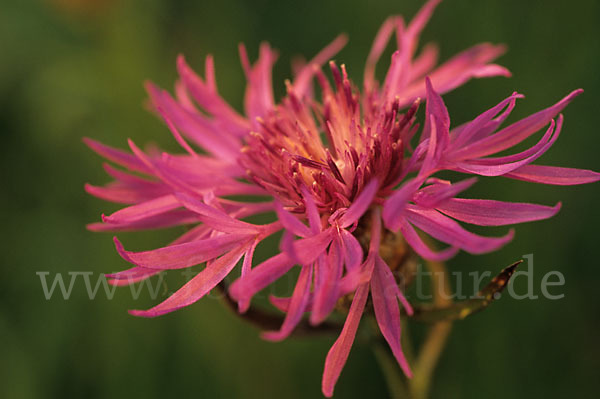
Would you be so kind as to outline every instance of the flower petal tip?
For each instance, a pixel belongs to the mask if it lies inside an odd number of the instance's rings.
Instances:
[[[260,335],[262,339],[273,342],[279,342],[285,339],[287,337],[279,332],[281,331],[265,331],[260,334]]]
[[[155,317],[147,312],[149,311],[131,309],[133,310],[128,310],[128,313],[133,316],[140,317],[148,318]]]
[[[120,256],[125,260],[130,263],[135,264],[131,258],[129,256],[127,252],[122,244],[116,236],[114,236],[113,239],[116,249]]]

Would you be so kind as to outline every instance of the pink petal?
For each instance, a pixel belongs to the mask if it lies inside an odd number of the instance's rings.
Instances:
[[[180,105],[166,92],[158,89],[151,84],[147,84],[147,89],[154,105],[162,115],[179,127],[187,137],[191,139],[197,144],[218,158],[221,158],[231,162],[235,160],[239,154],[241,143],[235,136],[225,133],[206,118],[198,113],[193,113]],[[170,131],[176,132],[173,127]]]
[[[86,226],[91,231],[134,231],[154,229],[158,229],[187,224],[198,223],[199,221],[198,216],[186,210],[174,210],[140,220],[114,223],[92,223]]]
[[[287,253],[280,253],[255,267],[242,278],[240,278],[233,283],[230,288],[230,293],[234,299],[239,300],[250,298],[256,293],[279,278],[293,267],[294,261]],[[293,245],[300,262],[304,265],[310,264],[325,251],[332,239],[332,234],[329,229],[315,236],[295,241]]]
[[[255,119],[266,115],[274,106],[273,100],[272,77],[272,67],[276,60],[277,56],[276,52],[271,50],[270,46],[266,43],[262,43],[259,52],[259,58],[252,68],[248,71],[249,73],[247,77],[248,81],[245,97],[245,107],[246,113],[250,119],[251,123],[254,123]],[[244,50],[243,54],[246,54]]]
[[[524,98],[522,94],[514,93],[512,95],[490,109],[481,114],[472,121],[465,124],[460,130],[460,132],[451,132],[453,140],[451,145],[453,149],[459,150],[466,145],[470,144],[486,137],[496,129],[508,116],[514,107],[518,98]],[[505,112],[496,118],[493,118],[506,107]],[[453,158],[450,155],[446,158]]]
[[[278,218],[286,229],[290,231],[296,235],[302,237],[307,237],[312,235],[311,232],[307,226],[301,222],[294,216],[283,208],[279,202],[276,201],[275,208]]]
[[[396,291],[398,287],[393,275],[383,260],[378,257],[375,262],[375,266],[371,281],[371,293],[376,319],[382,334],[388,343],[395,357],[406,376],[412,378],[412,373],[402,350],[400,341],[401,329],[400,312],[398,304],[398,297]]]
[[[312,275],[313,265],[308,265],[303,267],[298,278],[285,319],[279,331],[264,332],[261,336],[265,339],[275,341],[279,341],[284,339],[290,334],[301,319],[308,303],[310,296],[310,291],[312,279]]]
[[[512,239],[513,233],[512,229],[507,235],[500,237],[482,237],[464,230],[458,223],[434,210],[429,210],[420,208],[414,205],[408,205],[406,209],[406,217],[408,221],[420,229],[441,241],[463,249],[472,254],[479,254],[493,251],[504,245]]]
[[[198,193],[198,188],[191,185],[167,170],[156,161],[151,159],[129,138],[128,143],[131,149],[139,160],[143,162],[153,174],[160,178],[163,182],[171,187],[175,190],[179,190],[194,193]]]
[[[456,162],[457,170],[487,176],[499,176],[508,173],[534,161],[546,152],[552,146],[559,136],[562,126],[563,118],[560,114],[555,131],[554,128],[554,120],[551,124],[543,138],[534,146],[518,154],[502,157],[477,159],[465,162]]]
[[[110,279],[107,281],[110,285],[119,287],[128,286],[135,283],[145,280],[155,275],[160,273],[162,271],[156,270],[152,270],[152,271],[146,274],[141,275],[141,274],[135,277],[131,277],[126,279]]]
[[[193,176],[193,179],[202,179],[202,181],[209,181],[218,184],[222,182],[223,177],[234,178],[241,178],[246,176],[246,173],[237,163],[233,164],[226,160],[218,159],[208,155],[199,155],[192,157],[185,155],[162,153],[161,160],[165,166],[173,170]]]
[[[369,282],[372,269],[365,261],[364,267],[360,267],[360,270],[354,270],[351,272],[347,273],[340,279],[339,286],[338,298],[342,297],[351,293],[354,293],[359,286],[365,283]],[[269,300],[274,307],[283,312],[287,312],[291,303],[291,297],[281,297],[270,295]],[[314,296],[310,296],[306,307],[305,311],[312,311]],[[374,263],[374,257],[371,257],[368,262],[370,263]],[[315,280],[315,290],[319,289],[318,288],[317,282]]]
[[[193,150],[181,135],[167,113],[161,108],[158,108],[159,113],[160,113],[172,134],[181,147],[187,151],[190,156],[197,158],[198,154]]]
[[[333,57],[344,47],[348,40],[346,35],[340,35],[324,48],[311,60],[305,66],[298,74],[293,84],[295,94],[301,98],[306,94],[310,84],[310,82],[315,73],[315,67],[323,65]]]
[[[460,53],[432,71],[429,75],[438,92],[442,93],[446,93],[461,85],[472,78],[476,78],[496,76],[510,76],[510,72],[506,69],[497,65],[487,63],[501,55],[505,50],[503,46],[495,46],[487,43],[483,43],[466,50]],[[412,103],[416,98],[424,96],[426,90],[424,81],[416,81],[401,91],[402,96],[400,100],[401,106]]]
[[[198,225],[187,231],[180,236],[178,238],[171,242],[171,245],[180,244],[206,238],[215,231],[209,226],[201,224],[203,225]]]
[[[511,125],[488,137],[460,149],[454,155],[455,159],[475,158],[496,153],[511,147],[521,142],[539,130],[546,125],[558,114],[576,97],[584,91],[579,89],[574,91],[552,106],[527,117]]]
[[[357,269],[362,262],[363,258],[363,252],[360,244],[358,240],[351,233],[344,229],[340,231],[341,244],[347,271],[350,272]]]
[[[305,187],[302,187],[301,190],[305,205],[306,209],[306,214],[309,224],[311,230],[313,234],[317,234],[321,231],[322,225],[319,212],[315,202],[314,198],[308,191]]]
[[[549,144],[553,144],[556,140],[561,131],[564,118],[560,113],[557,124],[553,119],[545,133],[539,141],[533,146],[519,153],[506,156],[481,158],[474,159],[470,162],[483,165],[500,165],[520,161],[538,153],[543,149],[548,147]]]
[[[435,208],[440,203],[448,199],[453,197],[472,186],[478,179],[474,177],[452,184],[435,184],[425,187],[414,195],[413,200],[415,203],[424,208]]]
[[[414,16],[407,28],[407,33],[414,38],[413,47],[416,47],[416,39],[426,25],[438,4],[442,1],[440,0],[429,0],[425,5],[421,7],[417,14]]]
[[[131,310],[129,313],[135,316],[148,317],[156,317],[174,311],[191,304],[199,300],[225,278],[229,272],[233,269],[242,256],[248,245],[244,244],[224,255],[220,258],[208,264],[206,268],[199,273],[181,288],[160,304],[148,310]]]
[[[322,261],[318,263],[319,282],[315,288],[313,308],[310,317],[310,323],[315,326],[324,320],[334,308],[339,296],[339,283],[342,276],[343,268],[343,257],[338,238],[332,241],[327,257],[321,257]]]
[[[248,240],[249,235],[233,234],[227,234],[180,244],[172,245],[158,249],[140,252],[136,252],[126,251],[116,237],[114,239],[117,250],[124,259],[131,263],[145,268],[158,269],[163,270],[184,268],[194,266],[215,258]]]
[[[359,220],[371,205],[379,188],[379,183],[375,178],[366,185],[358,196],[353,200],[352,204],[340,218],[338,222],[340,227],[345,228],[353,224]]]
[[[243,222],[233,218],[225,213],[198,200],[188,195],[181,193],[177,193],[176,197],[182,206],[198,214],[200,219],[205,223],[209,225],[216,230],[229,233],[243,233],[248,234],[260,232],[260,226],[253,225],[249,223]]]
[[[413,81],[417,79],[420,79],[430,72],[437,62],[439,50],[437,46],[432,43],[428,43],[430,44],[425,45],[423,49],[420,53],[418,57],[414,59],[413,64],[410,71],[409,81]]]
[[[148,179],[122,171],[113,167],[107,163],[103,163],[103,167],[108,174],[115,179],[125,184],[132,186],[139,187],[143,187],[153,185],[161,184],[162,183],[156,180],[152,180]]]
[[[384,22],[377,33],[367,59],[363,79],[365,90],[369,92],[375,88],[375,71],[376,65],[387,45],[391,36],[396,28],[397,22],[397,17],[389,17]]]
[[[430,79],[425,77],[426,89],[426,114],[425,125],[423,129],[423,134],[420,141],[430,137],[430,133],[432,128],[431,117],[433,115],[438,122],[438,130],[439,128],[438,134],[440,138],[449,134],[450,118],[446,107],[440,95],[435,90]]]
[[[407,242],[419,255],[425,259],[433,261],[444,261],[451,258],[458,252],[459,248],[455,247],[449,247],[443,250],[436,252],[428,247],[422,240],[412,226],[406,220],[400,220],[399,228],[402,235]]]
[[[106,273],[106,277],[112,279],[108,282],[112,285],[121,286],[128,285],[144,280],[157,274],[161,272],[161,270],[144,268],[137,266],[130,269],[115,273],[107,274]]]
[[[525,165],[502,176],[525,181],[545,184],[562,185],[574,185],[590,183],[600,180],[600,173],[589,170],[538,165]]]
[[[431,16],[435,8],[441,0],[431,0],[422,7],[405,29],[402,18],[396,18],[396,33],[398,45],[398,50],[392,55],[392,61],[385,80],[383,94],[384,99],[389,102],[394,101],[398,96],[402,96],[408,83],[410,83],[409,79],[413,76],[411,72],[412,67],[411,62],[416,50],[420,33]],[[400,100],[400,106],[404,106],[408,103]]]
[[[241,277],[230,286],[229,292],[232,297],[239,302],[245,303],[249,302],[253,295],[281,277],[291,269],[294,265],[293,261],[286,253],[281,253],[272,257],[250,270],[243,278]],[[243,309],[247,310],[247,305]]]
[[[413,197],[422,183],[423,183],[423,179],[414,178],[407,181],[398,189],[384,202],[383,211],[383,219],[387,228],[395,232],[400,228],[400,222],[405,208]]]
[[[148,174],[150,173],[149,169],[138,159],[136,157],[121,150],[110,147],[89,138],[83,138],[84,143],[98,154],[109,160],[127,168],[136,171]]]
[[[439,129],[437,119],[431,114],[428,119],[430,128],[429,131],[430,136],[426,140],[422,142],[423,144],[428,143],[426,154],[419,171],[418,178],[424,181],[424,176],[429,175],[436,170],[439,163],[441,153],[440,149],[443,149],[442,143],[438,143],[439,138],[438,134],[443,134]]]
[[[248,133],[250,129],[250,125],[246,119],[241,116],[217,94],[215,82],[208,79],[206,84],[200,77],[193,72],[191,68],[187,65],[183,56],[179,56],[177,60],[177,65],[178,71],[187,90],[198,103],[209,112],[217,117],[220,124],[233,134],[240,136]],[[210,64],[212,67],[212,58],[210,58]],[[215,78],[211,72],[211,79]],[[211,67],[210,71],[215,70]]]
[[[293,245],[295,241],[293,232],[292,234],[289,230],[284,230],[283,235],[280,242],[280,251],[287,254],[294,263],[299,263],[298,256],[295,252],[295,249]]]
[[[105,222],[112,223],[128,223],[148,218],[179,208],[181,205],[177,199],[172,195],[171,194],[160,197],[141,203],[124,208],[104,218]]]
[[[437,210],[451,217],[467,223],[485,226],[497,226],[520,223],[531,221],[547,219],[553,216],[560,210],[561,204],[559,203],[554,207],[525,203],[514,203],[491,200],[480,200],[474,199],[452,198],[438,206]]]
[[[260,241],[257,237],[254,242],[248,249],[244,255],[244,259],[241,270],[241,278],[245,277],[250,271],[252,266],[252,262],[254,254],[256,247]],[[247,311],[250,305],[250,299],[244,300],[238,302],[238,310],[241,314]]]
[[[397,50],[392,55],[391,63],[383,83],[383,101],[388,102],[392,102],[398,97],[398,93],[402,92],[408,78],[408,74],[410,59],[409,60],[410,54],[406,51]]]
[[[168,186],[159,184],[154,184],[143,187],[134,187],[118,182],[114,182],[102,187],[96,186],[89,184],[85,184],[84,189],[89,194],[108,201],[125,204],[135,204],[151,200],[155,198],[170,194],[171,190]]]
[[[338,338],[329,351],[326,360],[323,374],[322,387],[323,394],[327,397],[333,396],[334,387],[346,362],[355,337],[358,326],[366,304],[369,288],[369,284],[364,284],[357,289],[355,294],[347,317],[342,330]]]

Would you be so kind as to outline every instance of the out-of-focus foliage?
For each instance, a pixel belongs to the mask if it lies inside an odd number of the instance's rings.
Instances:
[[[420,1],[220,1],[18,0],[0,4],[0,106],[2,190],[1,198],[0,340],[3,344],[0,366],[0,398],[101,397],[191,397],[296,398],[319,397],[323,360],[334,338],[294,339],[275,344],[259,340],[257,331],[236,318],[215,297],[151,321],[128,316],[126,308],[146,308],[180,285],[180,276],[170,276],[154,302],[145,290],[136,301],[128,288],[120,288],[110,301],[101,287],[94,301],[89,299],[80,275],[69,300],[45,299],[38,273],[91,272],[94,285],[99,274],[126,268],[114,249],[110,235],[86,232],[84,225],[117,208],[83,193],[84,182],[107,183],[99,158],[81,144],[82,135],[125,148],[128,136],[140,144],[153,142],[170,149],[177,148],[166,127],[144,109],[143,80],[150,79],[170,89],[176,77],[174,59],[181,51],[199,71],[206,53],[215,54],[219,89],[239,109],[245,80],[237,58],[237,43],[243,41],[254,55],[261,40],[268,40],[281,52],[274,76],[277,94],[282,94],[291,59],[298,54],[310,57],[342,30],[350,35],[350,43],[338,57],[358,82],[373,35],[384,18],[392,13],[414,14]],[[457,323],[435,376],[434,398],[474,398],[585,397],[600,389],[597,373],[600,366],[598,280],[598,185],[566,188],[484,179],[469,196],[553,204],[562,199],[563,210],[551,220],[519,226],[514,242],[501,251],[483,256],[460,255],[448,264],[451,272],[462,272],[464,291],[473,282],[468,272],[489,270],[492,276],[524,254],[534,253],[534,288],[539,296],[541,278],[550,270],[561,270],[567,285],[553,288],[566,296],[560,300],[503,298],[484,312]],[[423,37],[440,43],[443,58],[480,41],[505,42],[510,51],[499,61],[513,71],[514,78],[473,81],[445,97],[454,123],[464,122],[517,89],[528,97],[518,103],[512,120],[549,105],[576,87],[584,87],[587,92],[566,109],[564,131],[557,145],[542,158],[543,163],[600,170],[598,122],[600,51],[599,1],[446,0],[438,9]],[[356,345],[336,389],[337,397],[385,397],[385,385],[370,349]],[[177,231],[120,234],[128,248],[147,249],[166,243]],[[527,290],[524,278],[515,277],[517,292]],[[420,328],[411,324],[411,332],[418,341]]]

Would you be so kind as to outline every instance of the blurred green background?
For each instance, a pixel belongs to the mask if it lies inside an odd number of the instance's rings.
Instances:
[[[108,181],[101,168],[101,159],[81,144],[82,135],[124,148],[128,136],[140,144],[152,142],[174,150],[174,140],[160,122],[144,110],[143,80],[150,79],[169,90],[176,78],[174,60],[180,52],[201,72],[205,54],[215,54],[220,93],[240,109],[245,81],[237,56],[237,43],[244,41],[254,57],[261,40],[268,40],[281,54],[273,76],[277,93],[281,94],[291,59],[298,54],[310,57],[341,31],[349,33],[350,43],[336,58],[347,64],[350,74],[358,82],[374,34],[386,16],[393,14],[413,15],[421,1],[218,1],[18,0],[0,5],[0,105],[2,192],[2,238],[0,292],[0,341],[3,345],[0,366],[0,398],[84,397],[89,398],[171,397],[318,398],[324,358],[335,337],[291,339],[279,344],[259,340],[258,331],[235,317],[217,299],[209,298],[178,312],[155,319],[129,317],[126,309],[150,307],[154,302],[145,291],[136,301],[128,288],[118,289],[112,301],[102,291],[91,301],[80,279],[68,301],[57,295],[46,301],[37,272],[64,273],[71,271],[93,271],[93,283],[100,274],[128,267],[115,251],[110,234],[90,233],[83,226],[118,208],[84,194],[83,183],[103,184]],[[456,324],[437,370],[433,398],[474,398],[589,397],[600,390],[600,306],[597,293],[600,276],[598,257],[598,186],[552,187],[500,179],[482,180],[468,196],[550,204],[563,201],[562,211],[551,220],[518,226],[515,240],[499,252],[483,256],[460,255],[449,263],[450,271],[497,271],[526,254],[534,253],[536,294],[544,273],[556,269],[565,274],[566,286],[556,289],[565,299],[516,300],[506,297],[483,312]],[[598,119],[600,96],[600,2],[593,0],[549,1],[494,0],[445,0],[424,32],[424,41],[434,40],[440,44],[442,60],[479,41],[506,42],[510,51],[498,61],[512,71],[515,77],[473,81],[445,97],[454,123],[466,121],[517,89],[528,96],[517,105],[511,121],[549,105],[579,86],[587,91],[566,109],[563,133],[557,144],[541,159],[542,163],[600,170]],[[387,397],[385,385],[370,349],[356,345],[336,388],[336,397]],[[129,249],[149,249],[162,245],[182,230],[119,234]],[[516,282],[517,291],[526,289],[525,281]],[[169,291],[177,287],[178,281],[169,281]]]

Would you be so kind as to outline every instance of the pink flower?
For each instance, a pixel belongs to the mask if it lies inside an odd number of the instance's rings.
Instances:
[[[342,296],[354,295],[342,332],[326,357],[322,389],[330,397],[352,345],[369,294],[380,330],[407,377],[412,374],[400,346],[400,304],[409,315],[412,310],[379,250],[383,228],[400,233],[416,253],[429,260],[447,259],[461,249],[476,254],[494,251],[512,239],[512,230],[503,237],[483,237],[467,231],[456,221],[485,226],[505,225],[549,218],[561,207],[456,197],[477,181],[475,177],[453,183],[432,176],[438,171],[449,170],[484,176],[499,176],[539,183],[565,185],[599,181],[600,174],[584,170],[532,165],[557,139],[564,118],[559,113],[582,90],[576,90],[551,107],[501,129],[520,94],[514,94],[466,124],[452,128],[447,110],[438,92],[446,92],[475,77],[508,76],[509,71],[490,62],[504,51],[502,47],[483,43],[461,53],[435,69],[437,49],[429,44],[415,57],[418,37],[439,0],[430,0],[407,26],[399,16],[384,21],[367,60],[362,93],[350,81],[345,67],[330,62],[333,86],[319,67],[328,60],[346,43],[341,35],[298,72],[281,103],[274,103],[270,72],[277,55],[266,43],[261,46],[258,60],[251,65],[243,45],[239,50],[248,82],[245,97],[245,117],[231,107],[218,95],[212,57],[207,57],[205,79],[195,74],[180,56],[177,63],[180,78],[175,87],[175,98],[151,84],[147,86],[152,103],[186,153],[176,155],[155,151],[144,152],[129,140],[132,154],[86,139],[86,143],[102,156],[136,174],[105,166],[115,181],[104,187],[85,186],[91,195],[129,205],[89,227],[93,231],[140,230],[192,224],[191,229],[166,247],[142,252],[129,252],[115,239],[117,250],[134,268],[110,275],[112,284],[125,285],[145,279],[165,270],[186,268],[206,262],[206,268],[165,301],[148,310],[131,310],[134,315],[153,318],[196,302],[219,284],[243,258],[240,277],[230,286],[230,295],[238,302],[240,312],[246,312],[253,296],[299,264],[300,273],[291,298],[272,298],[273,304],[287,315],[280,329],[263,333],[265,339],[280,340],[288,336],[308,310],[313,326],[326,319]],[[282,230],[281,252],[256,266],[252,261],[255,248],[267,237]],[[373,78],[377,62],[394,32],[398,46],[382,85]],[[536,145],[510,156],[492,156],[517,144],[548,125],[546,132]],[[248,216],[275,211],[278,220],[263,226],[244,221]],[[436,252],[422,240],[416,228],[449,246]],[[421,130],[414,120],[421,97],[426,98],[425,123]],[[364,248],[354,234],[358,226],[369,228],[370,244]],[[242,196],[272,197],[272,201],[254,202],[230,199]],[[315,78],[321,89],[321,99],[314,97],[312,87]],[[201,147],[206,153],[195,152],[194,147]]]

